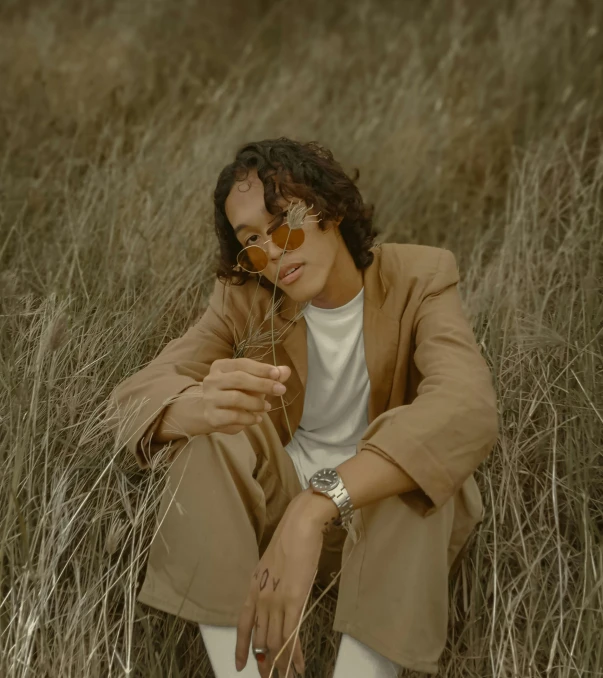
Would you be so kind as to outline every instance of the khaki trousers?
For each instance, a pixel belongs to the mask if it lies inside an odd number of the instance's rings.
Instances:
[[[181,448],[170,468],[168,482],[161,504],[158,530],[152,543],[145,581],[138,598],[141,602],[200,624],[236,626],[241,608],[247,596],[253,572],[290,500],[302,490],[293,464],[269,417],[264,414],[262,422],[234,435],[215,433],[180,441]],[[456,496],[429,517],[421,517],[396,495],[355,511],[353,525],[360,539],[355,545],[344,529],[332,530],[325,538],[316,580],[325,586],[354,548],[335,588],[338,596],[333,630],[346,633],[403,667],[436,674],[438,659],[446,644],[448,614],[448,578],[470,531],[481,517],[481,501],[475,480],[471,476]],[[474,518],[455,525],[455,510],[463,517],[473,512]]]

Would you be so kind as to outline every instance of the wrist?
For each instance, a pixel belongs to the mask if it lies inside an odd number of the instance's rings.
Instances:
[[[340,515],[339,509],[333,500],[329,497],[313,491],[310,487],[300,493],[296,498],[299,509],[307,521],[318,528],[322,530],[330,526]]]
[[[202,403],[203,391],[202,383],[197,383],[189,386],[179,393],[163,413],[162,419],[153,437],[156,442],[163,443],[184,437],[205,434],[210,432],[207,422],[204,420]]]

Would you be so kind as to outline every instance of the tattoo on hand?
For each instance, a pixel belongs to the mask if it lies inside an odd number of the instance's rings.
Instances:
[[[266,585],[268,578],[269,574],[269,570],[267,568],[262,575],[262,579],[260,581],[260,586],[259,584],[260,591],[264,589]]]
[[[277,587],[280,582],[280,577],[279,579],[275,579],[273,576],[273,591],[275,591]]]

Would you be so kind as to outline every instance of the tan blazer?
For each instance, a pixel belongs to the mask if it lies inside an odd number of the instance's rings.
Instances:
[[[374,261],[364,272],[364,344],[370,387],[368,426],[356,449],[366,448],[389,459],[412,477],[421,489],[399,497],[421,515],[430,515],[452,497],[491,451],[499,435],[496,398],[489,369],[477,346],[471,327],[462,308],[457,286],[459,276],[454,255],[448,250],[426,246],[392,243],[373,246]],[[233,347],[242,338],[253,299],[254,330],[267,317],[261,331],[270,331],[271,292],[251,280],[242,286],[226,286],[217,280],[204,316],[180,338],[170,341],[153,361],[115,387],[110,400],[119,436],[143,466],[163,446],[152,440],[166,406],[187,388],[203,380],[215,359],[233,357]],[[285,397],[290,428],[294,434],[302,417],[307,375],[306,322],[302,316],[292,320],[301,307],[284,295],[274,317],[274,331],[281,336],[276,348],[277,364],[291,366],[292,372]],[[274,408],[269,413],[284,446],[291,439],[279,396],[266,396]],[[272,350],[260,349],[246,355],[272,364]],[[169,444],[174,455],[187,442],[184,437]],[[484,514],[478,495],[472,511]]]

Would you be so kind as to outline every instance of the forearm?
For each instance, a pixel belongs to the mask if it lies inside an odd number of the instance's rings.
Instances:
[[[363,449],[352,457],[336,467],[343,481],[355,510],[388,497],[413,491],[419,487],[412,478],[396,465],[380,455],[368,450]],[[323,495],[315,493],[309,488],[304,491],[308,513],[322,525],[338,517],[339,511],[331,499]]]
[[[415,490],[419,487],[412,478],[395,464],[384,457],[369,450],[361,449],[357,454],[339,465],[337,469],[350,496],[353,506],[357,509],[389,497]]]

